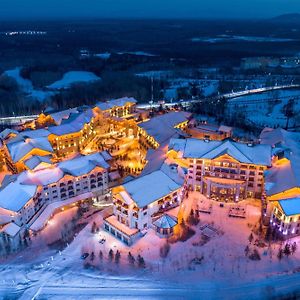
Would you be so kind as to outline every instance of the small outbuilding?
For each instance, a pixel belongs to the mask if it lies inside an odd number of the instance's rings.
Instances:
[[[165,213],[165,214],[162,215],[157,219],[153,222],[153,224],[156,230],[157,234],[161,237],[168,237],[172,235],[174,231],[174,227],[178,224],[178,221],[176,217],[170,215]]]

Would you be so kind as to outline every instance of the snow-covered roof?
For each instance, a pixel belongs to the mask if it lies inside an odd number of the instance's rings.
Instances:
[[[13,220],[13,216],[12,216],[9,214],[0,214],[0,225],[4,225],[7,224]]]
[[[15,137],[9,140],[6,145],[13,161],[16,162],[20,161],[23,157],[30,153],[32,150],[37,149],[42,150],[50,154],[53,153],[53,149],[48,139],[50,132],[43,129],[31,131],[25,131],[20,133]]]
[[[84,156],[79,156],[69,160],[59,163],[48,168],[31,171],[25,171],[17,175],[10,176],[5,179],[5,183],[0,191],[0,207],[11,211],[18,212],[36,193],[38,186],[46,186],[50,184],[58,182],[61,179],[67,174],[74,176],[80,176],[89,173],[97,167],[100,167],[105,169],[110,167],[101,153],[96,153]]]
[[[61,125],[56,126],[52,126],[48,128],[49,132],[58,136],[74,133],[78,132],[83,128],[85,124],[90,123],[91,120],[94,116],[94,112],[90,109],[80,113],[71,113],[67,119],[62,119],[61,124]]]
[[[37,186],[22,184],[20,182],[16,181],[11,183],[7,185],[4,189],[0,190],[0,207],[11,211],[17,212],[35,195],[37,188]]]
[[[178,134],[178,130],[173,127],[185,121],[189,120],[191,114],[186,112],[172,112],[152,118],[148,121],[138,124],[143,129],[150,135],[160,144],[161,144],[167,141],[172,137],[177,134]]]
[[[154,222],[153,223],[154,226],[164,229],[168,229],[172,228],[178,224],[177,218],[176,218],[165,213]]]
[[[232,127],[227,126],[223,125],[222,124],[219,128],[219,131],[224,132],[230,133],[232,131]]]
[[[20,229],[20,227],[16,224],[14,222],[10,222],[10,223],[6,225],[2,228],[0,232],[3,232],[12,237],[14,237],[19,233]]]
[[[68,119],[71,113],[78,113],[77,108],[71,108],[73,109],[69,109],[61,111],[50,113],[49,114],[58,126],[59,125],[60,125],[63,119]]]
[[[138,207],[143,207],[148,205],[163,197],[180,188],[181,186],[174,181],[162,171],[158,170],[148,175],[143,176],[129,182],[123,185],[126,191],[130,196],[136,203]]]
[[[62,79],[59,80],[51,84],[52,85],[46,86],[50,89],[65,89],[70,88],[72,84],[82,82],[91,82],[99,80],[101,80],[101,78],[94,74],[95,73],[84,71],[71,71],[64,74]]]
[[[281,151],[285,151],[285,156],[288,160],[284,162],[279,161],[278,163],[274,163],[271,169],[265,172],[265,186],[267,195],[269,196],[291,189],[296,187],[300,187],[300,133],[296,132],[290,132],[280,128],[275,129],[265,128],[260,135],[261,143],[267,144],[273,146],[273,153],[275,154]]]
[[[129,103],[137,103],[137,100],[132,97],[122,97],[124,98],[113,99],[109,101],[105,102],[99,102],[96,104],[96,108],[97,107],[103,111],[108,110],[114,107],[120,107],[124,106]]]
[[[271,166],[271,147],[268,145],[250,145],[242,143],[235,142],[231,140],[227,139],[222,141],[208,141],[196,139],[188,139],[184,140],[180,139],[171,139],[169,146],[169,150],[181,151],[183,158],[214,159],[222,155],[227,154],[242,163],[270,166]]]
[[[19,132],[15,130],[8,128],[7,128],[0,133],[0,138],[2,139],[6,139],[10,134],[17,135]]]
[[[285,215],[288,216],[296,215],[300,214],[300,197],[296,197],[296,198],[285,199],[278,201]]]
[[[126,191],[120,191],[119,195],[121,196],[121,197],[128,206],[132,204],[133,202],[131,198]]]
[[[94,168],[98,166],[106,169],[109,168],[109,165],[101,154],[102,153],[95,153],[89,155],[77,157],[71,160],[64,161],[58,164],[58,167],[63,171],[68,174],[70,174],[73,176],[79,176],[90,173]]]
[[[31,170],[35,169],[36,168],[41,164],[52,164],[50,157],[51,158],[50,154],[45,156],[32,156],[26,160],[24,162],[27,167]]]

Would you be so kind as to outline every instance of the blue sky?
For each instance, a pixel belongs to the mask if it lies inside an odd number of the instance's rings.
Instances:
[[[103,17],[108,18],[133,18],[202,18],[220,18],[224,17],[243,18],[256,18],[272,17],[280,14],[289,13],[300,13],[300,0],[0,0],[0,19],[14,19],[71,18]]]

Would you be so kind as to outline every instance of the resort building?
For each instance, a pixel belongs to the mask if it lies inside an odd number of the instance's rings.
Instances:
[[[109,116],[121,118],[129,118],[134,116],[136,112],[136,106],[137,100],[131,97],[125,97],[123,98],[115,99],[105,102],[100,102],[96,104],[96,108],[100,109],[102,112],[108,114]]]
[[[124,129],[126,135],[137,135],[137,127],[135,121],[124,118],[135,112],[136,100],[132,98],[121,98],[102,103],[92,108],[86,106],[55,112],[50,109],[39,115],[37,119],[25,125],[25,130],[20,132],[8,129],[4,130],[0,135],[0,168],[15,173],[28,169],[27,160],[37,156],[39,161],[41,157],[48,156],[43,160],[49,160],[50,156],[54,161],[61,160],[73,154],[83,152],[98,134],[104,134],[111,131],[115,131],[122,132]]]
[[[165,223],[164,219],[158,220],[163,217],[165,212],[177,206],[181,203],[183,193],[182,188],[184,181],[184,174],[180,167],[174,164],[164,164],[160,169],[146,175],[140,177],[113,189],[114,213],[105,219],[104,225],[105,229],[127,244],[131,244],[147,230],[152,227],[161,235],[167,235],[171,234],[173,229],[176,218],[172,217],[166,218],[170,221],[169,225]],[[172,218],[172,223],[169,218]]]
[[[261,198],[264,190],[264,171],[271,166],[271,147],[268,145],[260,145],[246,144],[235,142],[229,139],[222,141],[215,141],[192,139],[172,139],[170,142],[168,155],[171,156],[188,169],[187,182],[192,190],[199,191],[209,198],[219,201],[231,202],[232,201],[238,201],[247,198]]]
[[[225,125],[217,126],[217,125],[198,122],[197,123],[196,119],[194,123],[189,125],[186,131],[191,137],[199,139],[216,140],[223,140],[227,138],[231,138],[232,136],[233,131],[232,127],[224,126]]]
[[[277,129],[273,129],[265,128],[260,135],[261,143],[272,145],[273,156],[274,156],[272,168],[265,173],[265,185],[266,207],[265,220],[270,222],[270,224],[281,232],[284,237],[289,237],[295,235],[300,234],[300,150],[300,133],[296,132],[290,132],[279,128]]]
[[[109,174],[108,153],[96,153],[85,156],[80,155],[72,159],[55,164],[50,167],[42,168],[32,171],[24,171],[19,174],[11,175],[6,176],[2,182],[0,193],[0,218],[9,219],[21,229],[35,227],[35,223],[43,212],[51,204],[53,209],[63,207],[106,194],[108,191]],[[43,222],[44,225],[47,221],[47,217]]]
[[[150,148],[157,149],[160,145],[165,145],[169,142],[170,138],[177,134],[183,134],[183,132],[187,127],[191,118],[191,114],[186,112],[171,112],[166,114],[154,117],[149,120],[138,125],[138,134],[140,141],[146,148]]]

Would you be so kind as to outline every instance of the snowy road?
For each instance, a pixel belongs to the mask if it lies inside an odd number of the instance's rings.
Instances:
[[[26,290],[20,299],[90,299],[186,299],[261,299],[266,299],[271,298],[276,295],[282,295],[291,293],[299,288],[300,274],[284,275],[274,277],[260,281],[255,281],[251,283],[238,284],[238,281],[233,284],[229,284],[224,277],[224,283],[216,281],[215,283],[206,281],[199,278],[199,284],[195,285],[184,285],[168,282],[159,282],[151,280],[151,278],[139,279],[134,278],[129,279],[102,277],[94,278],[93,280],[89,279],[81,284],[69,282],[64,284],[62,283],[53,284],[49,283],[40,287],[36,286]],[[6,295],[18,295],[15,291],[7,291]]]

